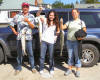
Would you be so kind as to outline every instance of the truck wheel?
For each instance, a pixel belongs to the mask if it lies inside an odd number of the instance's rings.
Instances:
[[[0,65],[4,60],[4,56],[2,48],[0,46]]]
[[[82,63],[82,66],[85,67],[91,67],[96,64],[97,64],[97,63],[99,59],[99,51],[98,50],[94,45],[90,44],[82,44],[82,61],[81,59]]]

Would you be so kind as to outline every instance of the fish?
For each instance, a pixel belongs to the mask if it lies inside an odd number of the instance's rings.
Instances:
[[[42,33],[41,32],[39,20],[38,21],[38,25],[37,23],[39,34],[39,38],[40,44],[41,46],[41,37]]]
[[[27,55],[26,50],[26,36],[27,28],[26,27],[22,29],[21,32],[21,40],[22,50],[23,56],[26,55]]]
[[[35,20],[35,25],[38,29],[39,33],[39,36],[40,46],[41,44],[42,32],[42,22],[40,21],[40,17],[36,17]]]
[[[60,56],[62,56],[64,43],[64,33],[62,29],[60,32]]]
[[[60,22],[60,56],[62,56],[64,43],[64,32],[61,28],[61,22],[63,22],[63,19],[61,17]]]

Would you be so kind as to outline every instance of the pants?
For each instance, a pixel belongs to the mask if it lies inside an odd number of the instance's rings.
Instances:
[[[46,51],[48,47],[49,53],[49,63],[50,65],[49,66],[50,70],[54,70],[54,60],[53,53],[54,49],[53,51],[54,47],[54,44],[48,43],[44,41],[42,41],[41,48],[40,61],[40,71],[44,69],[44,65],[46,52]]]
[[[77,67],[81,67],[81,62],[78,55],[78,41],[73,41],[67,40],[66,42],[68,53],[68,65],[71,66],[75,65]]]
[[[34,66],[34,57],[32,47],[32,40],[26,40],[26,48],[28,55],[29,59],[29,63],[30,63],[32,69],[36,68]],[[18,67],[17,65],[17,70],[22,70],[21,66],[22,66],[23,55],[22,50],[21,40],[17,40],[17,55],[18,53],[17,59]]]

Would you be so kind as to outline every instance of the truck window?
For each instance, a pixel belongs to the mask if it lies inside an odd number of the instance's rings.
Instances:
[[[29,12],[34,15],[36,18],[36,13],[38,12],[33,11]],[[41,15],[45,15],[46,14],[42,12]]]
[[[59,21],[62,16],[64,24],[68,21],[68,13],[66,12],[59,12],[57,13],[59,17]]]
[[[68,15],[69,15],[69,20],[72,20],[73,19],[72,14],[70,11]]]
[[[90,28],[100,28],[99,24],[100,26],[100,12],[81,12],[80,14],[80,18],[84,21],[85,21],[87,27]]]

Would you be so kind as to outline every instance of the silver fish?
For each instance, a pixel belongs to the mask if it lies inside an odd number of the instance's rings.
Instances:
[[[41,46],[41,38],[42,34],[41,30],[42,28],[40,27],[43,27],[39,25],[43,23],[40,23],[39,19],[41,18],[37,17],[35,20],[35,25],[38,29],[39,33],[39,38],[40,44]]]
[[[60,25],[60,56],[62,56],[63,49],[64,43],[64,33],[62,29],[61,28],[61,24]],[[60,22],[60,24],[62,20],[62,24],[63,23],[63,19],[61,17]]]
[[[22,29],[21,32],[21,39],[22,51],[23,55],[27,55],[26,50],[26,34],[27,28],[26,27]]]
[[[40,43],[41,45],[41,34],[42,36],[40,29],[40,24],[38,19],[38,24],[37,24],[39,32],[39,37]]]
[[[60,56],[62,56],[63,49],[64,43],[64,33],[61,29],[60,34]]]

